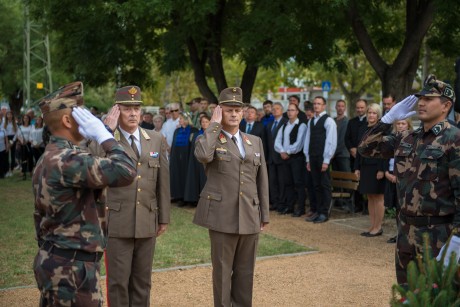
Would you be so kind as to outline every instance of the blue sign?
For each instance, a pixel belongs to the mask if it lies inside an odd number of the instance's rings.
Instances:
[[[322,91],[329,92],[331,89],[331,82],[329,81],[322,81]]]

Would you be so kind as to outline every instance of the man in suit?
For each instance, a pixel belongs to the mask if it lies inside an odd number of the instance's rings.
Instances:
[[[219,95],[219,105],[215,110],[211,119],[211,123],[202,136],[196,142],[195,155],[198,160],[204,164],[208,180],[201,194],[194,218],[194,223],[208,229],[211,243],[211,254],[213,270],[213,290],[215,306],[252,306],[253,279],[259,233],[269,221],[269,204],[267,171],[262,141],[260,138],[240,131],[239,126],[243,114],[242,89],[233,87],[225,89]]]
[[[281,210],[282,205],[280,195],[283,195],[283,189],[281,172],[280,167],[281,169],[282,160],[280,154],[275,151],[274,144],[279,130],[287,121],[287,119],[283,117],[283,107],[281,103],[277,102],[272,105],[272,112],[274,120],[267,125],[265,133],[266,137],[267,156],[267,160],[269,179],[270,205],[270,210]]]
[[[138,126],[141,109],[141,92],[138,86],[126,86],[117,90],[115,97],[115,105],[110,115],[106,118],[105,122],[114,132],[114,136],[131,158],[135,161],[137,168],[137,177],[130,186],[122,188],[109,188],[107,192],[108,226],[108,241],[106,253],[107,260],[108,292],[108,299],[111,307],[122,306],[150,306],[151,277],[152,263],[156,239],[160,235],[165,231],[169,222],[170,207],[169,167],[166,155],[167,144],[162,135],[155,131],[142,129]]]
[[[360,142],[359,134],[362,127],[367,126],[366,109],[367,111],[367,101],[364,99],[360,99],[356,101],[355,107],[355,111],[356,117],[350,119],[348,123],[347,128],[345,135],[345,145],[350,153],[350,167],[353,173],[355,170],[355,160],[357,152],[357,148]],[[355,197],[354,212],[358,212],[363,211],[364,204],[364,200],[362,195],[356,190]]]
[[[240,123],[240,125],[239,129],[245,133],[257,136],[264,140],[264,127],[263,123],[256,121],[257,117],[257,110],[254,106],[250,105],[248,105],[247,110],[247,115],[244,123]]]

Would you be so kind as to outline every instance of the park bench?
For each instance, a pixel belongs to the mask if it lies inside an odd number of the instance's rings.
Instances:
[[[352,214],[356,211],[354,206],[355,202],[355,193],[358,189],[359,181],[358,177],[352,172],[331,171],[331,185],[333,190],[331,203],[329,207],[329,217],[333,206],[337,200],[341,200],[349,209]]]

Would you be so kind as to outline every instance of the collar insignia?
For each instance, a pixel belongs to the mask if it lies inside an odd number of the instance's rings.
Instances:
[[[220,133],[219,136],[219,141],[223,144],[227,143],[227,141],[223,133]]]
[[[243,137],[243,138],[246,143],[251,146],[252,146],[252,144],[249,139],[245,134]]]

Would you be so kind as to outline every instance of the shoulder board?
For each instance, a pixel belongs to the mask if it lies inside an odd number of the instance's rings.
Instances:
[[[143,128],[139,128],[141,133],[142,133],[143,137],[147,140],[150,140],[150,136],[148,134]]]
[[[117,142],[121,141],[120,140],[120,132],[117,128],[114,133],[114,137]]]

